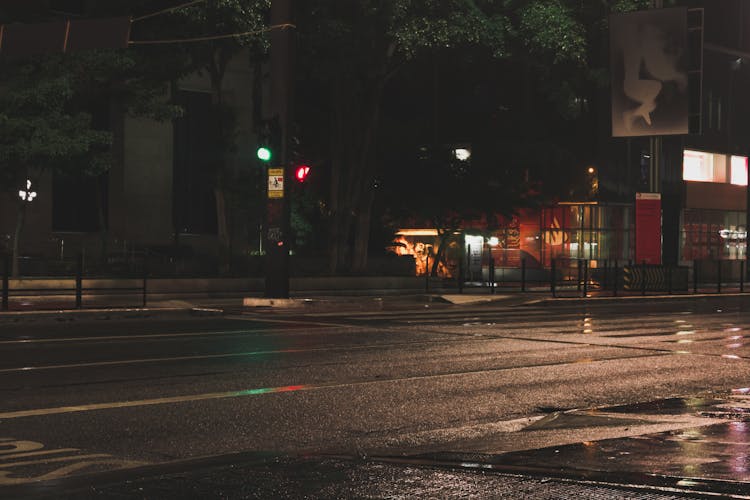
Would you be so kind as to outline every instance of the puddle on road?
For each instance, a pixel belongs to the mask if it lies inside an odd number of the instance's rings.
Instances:
[[[504,453],[480,452],[472,457],[475,462],[488,464],[498,470],[514,470],[519,473],[542,474],[553,477],[573,477],[619,483],[648,484],[694,492],[713,492],[750,495],[750,422],[741,418],[723,422],[706,419],[707,426],[696,425],[701,416],[714,416],[723,410],[750,417],[750,388],[736,389],[727,399],[705,397],[675,398],[582,411],[553,412],[523,429],[530,434],[539,432],[547,436],[547,443],[555,440],[555,432],[583,437],[580,442]],[[666,424],[682,416],[691,419],[683,421],[683,427],[665,431],[634,435],[621,434],[597,440],[588,440],[587,436],[595,436],[604,427],[625,429],[629,427],[659,425],[659,415]],[[441,458],[451,458],[448,453]],[[464,456],[458,453],[453,458]]]
[[[601,410],[610,413],[623,413],[653,415],[671,415],[696,414],[701,411],[711,408],[712,406],[723,402],[723,400],[712,398],[669,398],[647,402],[609,407]]]
[[[608,427],[621,426],[630,427],[638,425],[649,425],[659,423],[652,420],[648,420],[633,418],[620,418],[603,415],[598,415],[591,413],[553,413],[527,426],[523,431],[529,431],[559,429],[576,429],[594,427]]]
[[[495,458],[492,463],[513,464],[523,464],[528,467],[546,467],[568,470],[582,470],[624,474],[636,472],[683,478],[695,478],[730,481],[750,482],[750,424],[746,422],[728,422],[708,426],[626,438],[612,439],[535,450],[509,453]]]

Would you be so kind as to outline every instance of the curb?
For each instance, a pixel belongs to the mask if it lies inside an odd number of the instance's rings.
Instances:
[[[196,317],[219,316],[224,315],[224,309],[219,309],[194,307],[190,308],[118,308],[96,309],[66,310],[28,311],[13,311],[0,313],[0,324],[5,324],[39,322],[50,322],[97,321],[141,319],[175,319],[183,317]]]
[[[745,293],[734,292],[730,293],[709,293],[660,295],[631,295],[612,297],[614,296],[584,297],[566,297],[544,298],[532,301],[523,305],[544,306],[548,306],[570,304],[606,304],[628,302],[636,302],[660,300],[666,301],[703,299],[742,298],[744,297],[750,299],[750,293]]]

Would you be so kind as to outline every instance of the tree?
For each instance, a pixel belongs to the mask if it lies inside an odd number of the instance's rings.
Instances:
[[[29,179],[35,179],[42,171],[63,172],[81,171],[87,175],[95,175],[107,169],[109,164],[107,152],[111,141],[110,133],[95,130],[91,126],[91,115],[77,110],[71,111],[68,107],[75,93],[74,83],[61,56],[51,56],[29,61],[5,64],[0,75],[0,86],[3,90],[0,94],[0,174],[3,186],[13,195]],[[18,203],[17,221],[12,243],[12,275],[17,276],[19,271],[18,262],[20,240],[23,229],[27,203],[17,197]]]
[[[216,151],[216,163],[214,191],[216,207],[218,236],[221,260],[225,270],[230,260],[232,198],[240,200],[248,196],[233,196],[241,174],[233,171],[228,164],[227,158],[237,145],[235,109],[227,103],[224,94],[224,81],[229,62],[245,51],[249,62],[259,74],[268,49],[268,43],[264,34],[267,28],[266,19],[271,0],[209,0],[204,2],[174,11],[160,18],[157,24],[160,38],[185,39],[240,34],[245,35],[188,43],[176,44],[188,59],[190,71],[204,72],[209,76],[213,95],[213,135],[211,139]],[[248,94],[254,89],[248,89]]]
[[[235,184],[226,165],[226,155],[235,146],[234,115],[223,100],[222,83],[228,62],[242,50],[249,48],[255,61],[260,61],[266,48],[262,33],[264,27],[264,13],[269,4],[269,0],[210,0],[202,4],[176,10],[155,11],[154,3],[141,0],[113,0],[109,2],[80,2],[68,4],[68,12],[50,11],[44,1],[27,8],[0,13],[25,22],[39,22],[60,17],[96,18],[131,15],[134,19],[131,37],[136,41],[179,39],[254,31],[248,36],[192,43],[173,43],[135,46],[125,50],[94,50],[37,59],[27,64],[48,64],[55,60],[55,75],[52,67],[30,73],[27,81],[12,81],[8,77],[15,75],[7,61],[3,61],[3,80],[7,89],[3,98],[14,102],[14,88],[28,88],[27,96],[38,94],[51,84],[49,80],[58,76],[66,91],[57,93],[59,100],[47,102],[49,109],[38,107],[30,114],[26,105],[4,107],[4,113],[15,120],[32,120],[37,112],[40,120],[60,114],[75,116],[77,131],[63,131],[71,137],[77,137],[84,143],[90,134],[111,144],[115,122],[123,113],[163,120],[169,120],[180,116],[184,111],[170,99],[170,85],[191,72],[206,71],[209,75],[215,95],[214,119],[217,126],[213,128],[218,160],[215,190],[221,249],[226,252],[228,241],[226,198]],[[33,157],[37,168],[73,175],[97,176],[108,169],[110,160],[115,160],[105,146],[79,143],[79,149],[60,153],[58,158],[45,158],[43,153]],[[108,237],[103,198],[99,196],[102,259],[106,258]],[[92,124],[91,116],[102,103],[112,106],[111,123]],[[66,169],[58,168],[58,164],[70,164],[74,157],[79,164]],[[11,148],[13,136],[6,134],[3,138]],[[81,168],[80,165],[96,165],[96,168]],[[49,128],[58,131],[52,121]],[[87,156],[81,164],[81,155]]]
[[[180,110],[165,98],[168,83],[190,70],[177,50],[160,48],[147,51],[138,49],[116,50],[91,50],[60,55],[47,55],[15,60],[4,59],[0,61],[0,102],[2,106],[0,113],[0,174],[4,181],[2,185],[12,191],[28,176],[38,175],[42,171],[73,177],[99,177],[110,168],[114,156],[111,152],[113,123],[122,112],[163,120],[179,116]],[[50,11],[46,2],[30,2],[21,8],[0,11],[2,21],[42,22],[61,17],[98,18],[128,14],[141,5],[136,0],[114,0],[106,3],[81,2],[70,7],[70,12]],[[26,204],[20,203],[12,246],[14,275],[18,273],[18,255]],[[102,190],[97,191],[102,260],[106,259],[108,234]],[[93,119],[93,115],[112,105],[118,112],[110,114],[110,122],[104,123]]]
[[[373,186],[379,166],[376,161],[384,90],[399,69],[438,48],[484,47],[498,58],[507,58],[515,48],[541,55],[553,54],[556,64],[584,64],[585,40],[571,9],[561,0],[520,1],[430,0],[325,0],[302,13],[299,23],[304,53],[300,60],[309,63],[303,75],[304,82],[319,81],[319,100],[325,99],[329,121],[330,175],[329,229],[330,233],[330,268],[332,272],[345,270],[361,272],[366,266],[374,193]]]

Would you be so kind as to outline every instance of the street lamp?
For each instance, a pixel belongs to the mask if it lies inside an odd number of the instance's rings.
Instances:
[[[588,194],[590,198],[594,198],[598,195],[599,181],[597,173],[597,169],[593,166],[589,166],[587,169],[588,179],[588,188],[589,192]]]
[[[472,154],[470,148],[461,147],[463,148],[459,148],[453,149],[452,153],[454,158],[460,161],[468,161],[471,157]]]
[[[18,191],[19,198],[23,201],[30,203],[35,199],[37,195],[36,191],[32,191],[32,184],[31,180],[26,179],[26,189],[22,189]]]

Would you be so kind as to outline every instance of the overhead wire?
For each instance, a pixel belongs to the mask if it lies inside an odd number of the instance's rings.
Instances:
[[[132,19],[131,22],[135,22],[154,17],[174,11],[180,9],[192,6],[193,5],[207,1],[208,0],[193,0],[193,1],[172,7],[164,9]]]
[[[296,28],[296,25],[289,23],[282,23],[284,24],[272,25],[262,29],[230,34],[217,35],[178,39],[148,40],[134,40],[128,41],[129,45],[148,45],[165,44],[188,43],[235,38],[260,34],[278,29],[285,29]]]

